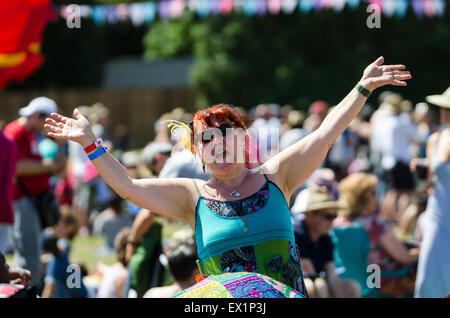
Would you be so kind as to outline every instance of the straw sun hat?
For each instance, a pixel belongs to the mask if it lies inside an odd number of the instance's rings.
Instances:
[[[333,196],[327,191],[326,187],[321,187],[316,189],[311,189],[307,188],[299,193],[291,210],[292,214],[297,214],[316,211],[326,209],[331,209],[340,210],[346,207],[340,202],[335,200]]]
[[[448,87],[446,91],[443,94],[439,95],[430,95],[426,97],[426,101],[437,106],[445,108],[450,109],[450,87]]]

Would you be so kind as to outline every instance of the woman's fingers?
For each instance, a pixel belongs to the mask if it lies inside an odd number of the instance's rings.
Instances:
[[[382,65],[384,61],[384,57],[382,56],[381,56],[373,63],[375,64],[379,66],[380,66]]]
[[[407,83],[404,81],[410,78],[410,75],[402,75],[398,77],[396,74],[396,79],[393,78],[392,74],[385,74],[377,79],[376,78],[377,87],[383,86],[386,85],[403,86],[407,86]]]
[[[52,137],[56,139],[67,139],[65,135],[59,133],[49,132],[46,134],[50,137]]]
[[[54,120],[50,118],[46,118],[45,121],[47,123],[53,126],[55,126],[60,128],[64,128],[64,124],[61,122],[57,122]]]
[[[44,128],[45,128],[49,130],[54,133],[61,133],[62,131],[62,129],[56,126],[49,124],[44,124]]]
[[[412,78],[412,75],[407,71],[397,71],[393,72],[389,72],[384,75],[390,76],[393,80],[407,80]]]
[[[382,67],[383,69],[383,71],[390,71],[397,70],[401,70],[406,68],[406,66],[402,64],[398,64],[396,65],[386,65]]]
[[[63,123],[66,123],[70,118],[63,116],[57,113],[51,113],[51,118],[52,118],[59,121]]]
[[[392,83],[392,85],[399,86],[407,86],[407,83],[403,81],[398,80],[394,80]]]

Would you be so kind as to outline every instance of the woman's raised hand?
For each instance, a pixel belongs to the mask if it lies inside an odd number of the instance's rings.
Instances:
[[[405,70],[406,66],[401,64],[393,65],[383,65],[385,59],[381,56],[374,62],[367,66],[364,72],[360,82],[363,86],[371,91],[379,87],[387,85],[403,86],[407,85],[406,81],[412,78],[410,72]]]
[[[57,113],[52,113],[50,118],[45,119],[46,124],[43,126],[50,131],[46,134],[49,136],[58,139],[70,140],[78,143],[85,147],[95,141],[95,136],[92,131],[89,123],[87,119],[81,114],[77,108],[74,111],[74,115],[76,119],[66,117],[61,115]]]

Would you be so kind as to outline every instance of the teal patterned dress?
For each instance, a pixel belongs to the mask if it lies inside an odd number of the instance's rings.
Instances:
[[[303,279],[298,248],[295,241],[290,213],[285,199],[280,189],[264,175],[266,182],[258,191],[249,197],[233,201],[223,201],[202,197],[195,183],[199,197],[196,208],[196,221],[195,230],[197,246],[199,257],[199,268],[202,274],[211,275],[234,272],[251,272],[263,274],[283,283],[304,295],[306,295]]]

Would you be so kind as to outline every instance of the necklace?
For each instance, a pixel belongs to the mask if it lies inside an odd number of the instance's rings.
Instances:
[[[225,187],[233,191],[228,195],[231,197],[239,197],[242,195],[235,189],[238,188],[242,184],[250,173],[247,170],[247,173],[240,183],[236,186],[235,187],[231,187],[219,181],[215,178],[213,178],[216,182],[224,187]]]

